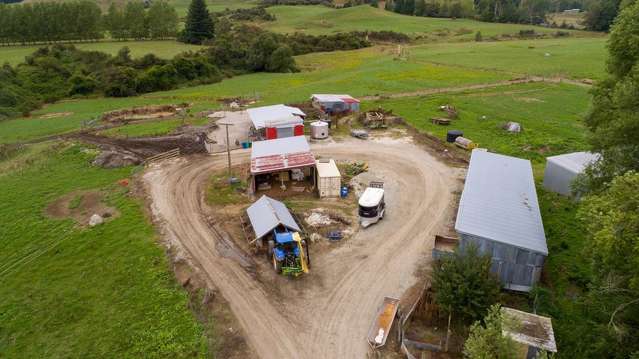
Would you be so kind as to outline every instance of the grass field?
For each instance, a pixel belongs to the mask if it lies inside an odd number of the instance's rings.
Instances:
[[[570,38],[535,40],[491,42],[477,42],[453,44],[433,44],[418,46],[410,49],[410,61],[424,61],[482,69],[543,76],[559,76],[580,79],[601,79],[605,72],[606,53],[605,49],[607,38]]]
[[[491,151],[530,159],[536,164],[545,164],[545,156],[586,149],[586,132],[582,122],[582,117],[588,110],[590,97],[586,89],[570,85],[540,84],[524,84],[514,86],[502,87],[458,94],[383,100],[365,103],[365,108],[374,108],[381,106],[405,118],[407,122],[420,130],[445,140],[447,130],[453,129],[463,130],[465,136]],[[449,126],[432,125],[430,117],[444,117],[438,106],[447,104],[455,106],[459,112],[459,118]],[[500,127],[508,121],[520,122],[524,130],[521,134],[509,134]]]
[[[89,165],[92,156],[80,147],[48,143],[29,147],[11,158],[0,161],[0,186],[9,189],[0,194],[0,312],[0,358],[94,358],[107,357],[130,358],[203,358],[209,355],[203,328],[190,312],[186,293],[175,283],[164,252],[156,242],[155,231],[143,214],[140,202],[129,195],[126,188],[116,184],[117,180],[132,176],[132,168],[105,170]],[[94,228],[79,227],[71,219],[52,219],[43,213],[49,203],[75,190],[103,190],[108,205],[117,208],[121,215],[106,223]]]
[[[142,123],[132,124],[120,127],[113,128],[98,132],[99,135],[118,138],[135,137],[157,136],[169,134],[182,125],[202,125],[208,122],[208,119],[204,118],[200,119],[185,119],[184,121],[181,119],[171,119],[151,121]]]
[[[429,18],[402,15],[365,5],[360,6],[341,9],[336,9],[323,6],[276,6],[268,8],[268,11],[275,15],[277,20],[273,22],[266,22],[261,25],[268,29],[282,33],[302,32],[315,35],[351,31],[380,31],[384,30],[400,32],[413,35],[423,35],[428,34],[431,39],[450,40],[463,40],[474,39],[475,33],[480,30],[484,37],[499,36],[503,34],[515,34],[524,29],[533,29],[537,32],[550,34],[558,30],[526,25],[489,23],[466,19]],[[592,33],[571,31],[572,36],[592,36]]]
[[[161,58],[169,59],[182,52],[187,51],[195,51],[202,47],[199,46],[186,44],[175,41],[103,41],[105,42],[83,43],[72,44],[77,48],[89,51],[100,51],[115,55],[122,47],[128,46],[133,57],[140,57],[147,54],[152,53]],[[25,57],[31,54],[39,48],[45,45],[37,45],[35,46],[22,46],[0,47],[0,64],[7,62],[13,66],[23,61]]]

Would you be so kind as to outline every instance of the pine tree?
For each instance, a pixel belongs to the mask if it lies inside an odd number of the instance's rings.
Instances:
[[[192,0],[189,8],[182,40],[187,43],[200,44],[205,40],[212,38],[214,34],[213,23],[204,0]]]

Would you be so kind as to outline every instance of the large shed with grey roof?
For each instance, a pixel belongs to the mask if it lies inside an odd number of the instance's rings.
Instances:
[[[255,235],[254,240],[259,240],[279,226],[285,227],[291,231],[301,232],[300,228],[289,211],[284,203],[273,199],[265,195],[264,195],[249,207],[246,211]]]
[[[472,154],[464,188],[460,201],[455,227],[461,239],[461,249],[473,243],[482,253],[489,254],[492,259],[491,271],[497,275],[505,288],[520,291],[530,291],[535,283],[539,280],[543,265],[548,252],[535,186],[531,164],[528,160],[491,153],[475,149]]]

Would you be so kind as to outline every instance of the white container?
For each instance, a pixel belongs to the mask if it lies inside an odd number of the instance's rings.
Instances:
[[[337,166],[334,160],[330,159],[330,160],[316,160],[317,178],[317,185],[320,198],[331,197],[339,197],[341,188],[341,175]]]
[[[311,138],[314,139],[324,139],[328,138],[329,134],[329,130],[328,123],[323,121],[316,121],[311,123]]]

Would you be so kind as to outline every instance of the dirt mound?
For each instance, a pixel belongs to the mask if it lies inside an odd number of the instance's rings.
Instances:
[[[119,212],[115,208],[106,206],[102,201],[103,197],[103,193],[96,191],[75,191],[61,197],[47,206],[45,212],[48,217],[59,219],[64,219],[71,218],[80,225],[87,226],[92,215],[97,214],[103,217],[106,222],[113,218],[119,216]]]
[[[105,122],[116,123],[126,122],[138,120],[151,119],[159,119],[174,116],[183,109],[189,107],[189,104],[183,103],[184,104],[172,105],[161,105],[137,107],[126,109],[112,111],[104,113],[101,117],[101,120]]]
[[[117,168],[129,166],[138,165],[142,163],[143,159],[139,156],[133,153],[126,151],[122,150],[118,151],[112,150],[104,150],[97,156],[93,162],[94,165],[99,166],[105,168]]]
[[[103,151],[108,153],[98,156],[101,162],[109,163],[109,159],[113,158],[115,162],[120,162],[133,164],[138,163],[142,160],[155,155],[177,148],[179,148],[182,154],[202,153],[206,151],[205,142],[206,136],[206,132],[198,132],[194,133],[189,133],[156,137],[122,138],[111,138],[88,133],[75,134],[72,138],[96,145]],[[118,154],[116,158],[114,154],[107,152],[114,152]]]

